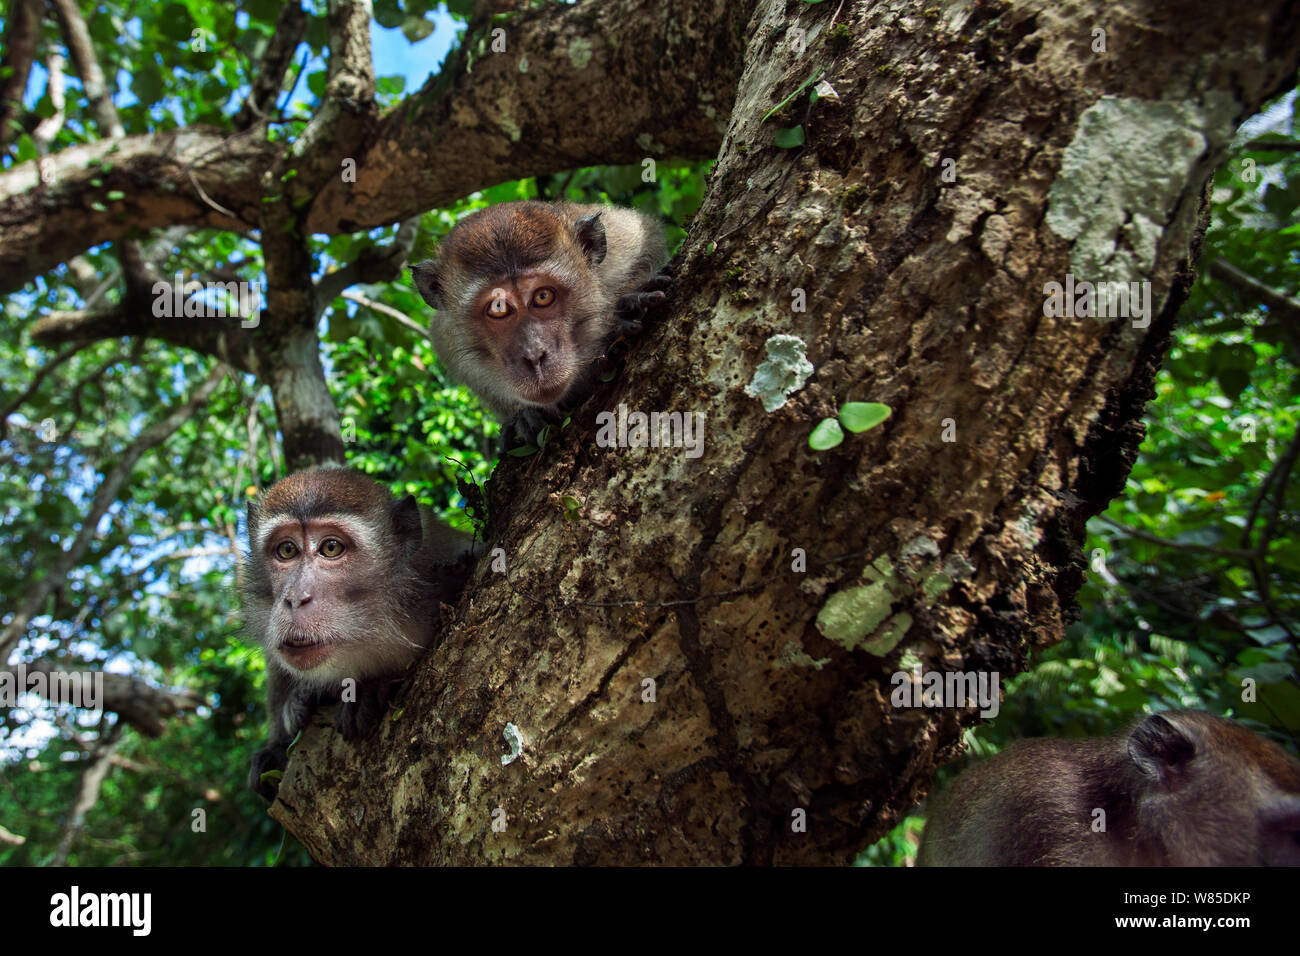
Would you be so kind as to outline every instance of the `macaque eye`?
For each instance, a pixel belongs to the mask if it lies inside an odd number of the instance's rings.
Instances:
[[[329,538],[322,542],[318,551],[322,556],[329,558],[335,558],[341,556],[345,549],[344,546],[338,539]]]
[[[288,561],[295,557],[298,553],[298,548],[293,542],[286,540],[279,543],[274,550],[274,554],[279,560]]]
[[[485,311],[488,316],[494,318],[504,318],[510,314],[511,308],[507,300],[503,297],[495,297],[490,300]]]
[[[542,288],[535,292],[532,301],[533,305],[539,307],[546,307],[552,304],[555,299],[555,291],[550,288]]]

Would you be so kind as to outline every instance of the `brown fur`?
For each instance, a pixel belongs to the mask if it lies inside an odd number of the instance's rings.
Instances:
[[[662,225],[629,209],[567,203],[513,202],[487,207],[460,221],[440,244],[437,258],[411,267],[415,284],[427,302],[437,310],[430,328],[442,363],[503,420],[523,411],[556,421],[582,398],[594,380],[596,364],[623,326],[617,311],[621,298],[644,288],[667,258]],[[555,292],[555,304],[538,306],[533,295],[541,287]],[[507,314],[490,315],[485,307],[496,298],[508,303]]]
[[[341,691],[355,681],[356,700],[341,703],[335,725],[350,740],[366,733],[381,715],[398,678],[431,642],[439,626],[439,603],[453,603],[469,573],[474,540],[434,519],[409,496],[398,501],[377,481],[345,468],[322,468],[296,473],[277,483],[248,508],[249,547],[244,576],[244,612],[247,631],[263,645],[266,657],[270,732],[267,744],[254,758],[249,785],[269,799],[274,797],[276,784],[261,775],[287,765],[286,747],[316,707],[340,701]],[[340,550],[336,555],[324,547],[329,541]],[[281,554],[279,549],[291,545],[292,555]]]
[[[927,825],[918,854],[918,865],[1016,866],[1031,865],[1300,865],[1300,763],[1275,744],[1228,720],[1197,711],[1173,711],[1149,717],[1110,738],[1069,740],[1023,740],[960,774],[946,791],[929,802]],[[1094,810],[1105,811],[1105,832],[1093,831]]]

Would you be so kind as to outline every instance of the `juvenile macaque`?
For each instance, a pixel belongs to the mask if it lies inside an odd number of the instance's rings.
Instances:
[[[1174,711],[1148,717],[1107,739],[1026,739],[963,772],[928,808],[928,821],[918,853],[918,866],[1153,866],[1300,865],[1300,763],[1277,745],[1228,720],[1197,711]]]
[[[603,367],[603,357],[613,342],[640,332],[639,314],[663,301],[669,276],[658,272],[667,259],[662,224],[627,208],[565,203],[511,202],[482,209],[459,222],[439,245],[437,258],[412,266],[413,281],[425,300],[437,310],[430,327],[440,361],[506,423],[507,444],[513,431],[528,442],[544,424],[555,422],[586,397]]]
[[[439,522],[419,506],[411,495],[396,501],[380,483],[347,468],[321,468],[288,475],[248,507],[249,548],[244,575],[246,629],[265,647],[270,737],[253,760],[248,784],[267,799],[273,800],[279,783],[261,775],[287,766],[286,748],[317,706],[340,701],[346,678],[355,680],[355,700],[340,702],[335,727],[350,741],[365,735],[379,719],[407,667],[419,657],[439,628],[439,602],[454,603],[472,567],[473,539]]]

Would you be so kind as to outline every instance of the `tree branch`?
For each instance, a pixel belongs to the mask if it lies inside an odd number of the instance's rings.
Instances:
[[[84,827],[85,817],[97,801],[103,781],[111,764],[111,759],[121,739],[122,727],[117,723],[104,735],[82,773],[79,789],[51,862],[55,866],[65,865],[70,851]]]
[[[255,345],[254,330],[243,328],[237,318],[211,318],[155,317],[133,302],[122,302],[102,310],[74,310],[55,312],[41,318],[31,326],[30,334],[33,344],[51,346],[67,343],[83,345],[105,339],[124,337],[148,337],[160,339],[213,357],[242,371],[257,375],[262,365]]]
[[[26,162],[0,174],[0,295],[17,290],[31,277],[92,246],[126,237],[140,230],[179,224],[247,231],[258,221],[262,176],[283,149],[283,143],[269,143],[255,131],[231,135],[211,128],[193,127],[154,134],[132,136],[71,147],[37,161]],[[195,182],[224,208],[237,212],[236,220],[212,208],[196,190]],[[86,211],[92,201],[106,205],[105,212]],[[124,198],[108,201],[107,194],[115,189],[125,194]],[[41,168],[47,170],[50,182],[41,182]]]
[[[432,334],[429,328],[420,324],[398,310],[383,303],[372,300],[355,291],[343,291],[342,297],[391,318],[426,341],[432,341]]]
[[[1300,141],[1256,140],[1245,144],[1242,148],[1244,150],[1257,151],[1300,152]]]
[[[36,372],[27,388],[0,409],[0,442],[8,436],[8,424],[7,419],[35,394],[48,376],[80,350],[84,345],[75,344],[50,357]]]
[[[63,25],[63,35],[75,68],[82,80],[82,86],[100,129],[106,137],[116,139],[124,136],[125,132],[113,102],[101,68],[96,57],[88,28],[76,0],[49,0]]]
[[[64,59],[62,55],[56,52],[48,57],[48,69],[49,75],[47,87],[54,113],[49,117],[41,119],[32,132],[31,137],[39,152],[43,155],[48,153],[50,147],[65,121],[66,101],[63,67]]]
[[[246,129],[273,112],[286,74],[293,61],[294,54],[305,33],[307,18],[300,2],[293,0],[284,5],[277,20],[272,37],[258,63],[255,77],[246,100],[232,120],[235,129]]]
[[[1256,300],[1266,306],[1280,318],[1292,323],[1300,324],[1300,301],[1277,291],[1252,277],[1221,257],[1212,260],[1208,267],[1208,272],[1248,298]]]
[[[588,165],[712,156],[721,143],[735,89],[743,30],[754,2],[700,4],[692,0],[633,0],[628,4],[576,7],[552,5],[517,13],[509,23],[506,53],[493,53],[474,35],[450,60],[442,73],[381,118],[370,118],[372,72],[361,54],[363,3],[339,5],[334,36],[344,41],[331,58],[332,105],[321,110],[294,146],[295,176],[283,184],[311,233],[351,232],[396,222],[504,180]],[[0,295],[22,287],[27,280],[94,245],[115,240],[138,230],[180,224],[246,231],[260,220],[265,173],[278,166],[285,144],[267,142],[255,127],[227,138],[221,131],[193,128],[72,147],[50,157],[55,183],[42,191],[34,162],[0,175]],[[589,104],[594,86],[620,110],[556,109],[555,103]],[[128,195],[88,218],[86,208],[114,188]],[[355,159],[356,182],[338,176],[341,158]],[[413,176],[410,157],[418,157],[419,172]],[[106,175],[95,160],[114,166]]]
[[[401,222],[393,240],[387,244],[369,246],[362,250],[352,262],[337,270],[326,274],[315,284],[315,318],[319,318],[334,299],[351,286],[360,283],[370,284],[389,281],[399,276],[403,265],[413,247],[418,230],[418,216]]]
[[[1120,531],[1127,536],[1172,549],[1248,560],[1256,555],[1253,550],[1204,545],[1188,542],[1182,542],[1164,538],[1150,533],[1129,527],[1105,515],[1098,515],[1099,519],[1104,523]]]
[[[12,0],[4,38],[4,53],[0,60],[0,151],[16,138],[18,116],[23,112],[22,98],[25,92],[40,36],[43,4],[39,0]]]

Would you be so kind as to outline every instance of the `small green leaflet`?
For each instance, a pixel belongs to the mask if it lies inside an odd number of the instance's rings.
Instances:
[[[813,430],[809,438],[809,444],[811,448],[818,451],[831,449],[842,443],[844,439],[844,434],[838,422],[832,418],[825,418]]]
[[[802,125],[797,126],[789,129],[778,130],[774,135],[774,142],[776,146],[783,148],[795,148],[804,144],[804,133]]]
[[[871,429],[885,421],[892,414],[889,406],[879,403],[850,402],[841,407],[838,414],[839,422],[850,432],[858,433]]]

